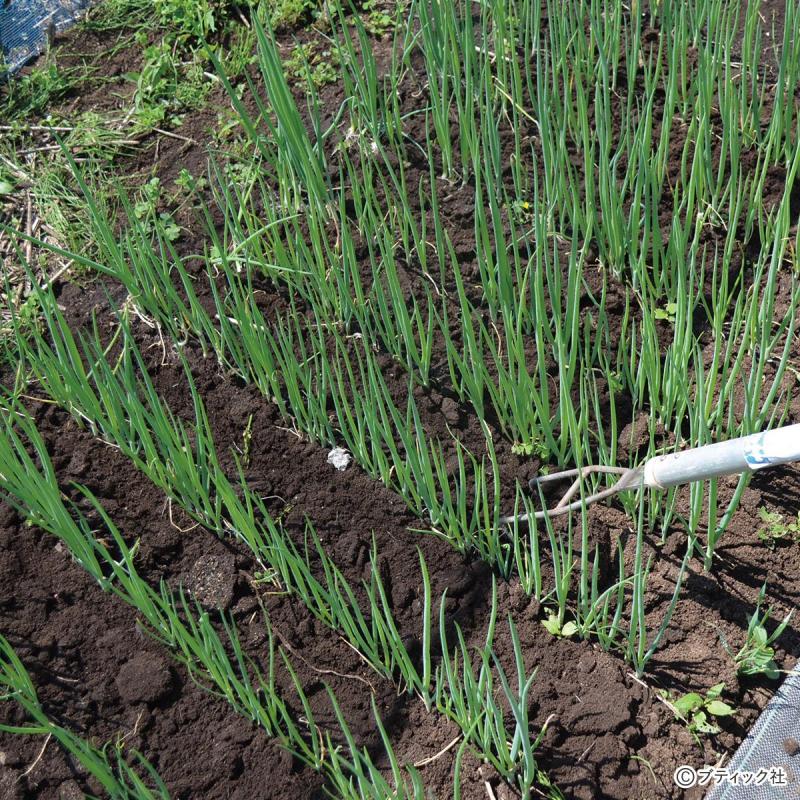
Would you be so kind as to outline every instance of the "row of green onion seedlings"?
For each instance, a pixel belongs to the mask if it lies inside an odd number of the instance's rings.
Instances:
[[[548,525],[546,533],[532,526],[526,536],[499,526],[500,501],[499,471],[492,450],[481,462],[460,445],[457,450],[458,474],[449,476],[441,446],[426,435],[411,390],[404,409],[396,404],[367,341],[343,336],[326,320],[312,319],[312,324],[304,324],[301,313],[291,312],[271,327],[257,306],[247,275],[217,256],[212,267],[224,274],[227,296],[215,292],[216,315],[206,310],[195,293],[194,283],[178,254],[172,251],[170,267],[147,241],[148,234],[134,223],[126,240],[119,244],[105,219],[96,215],[96,238],[103,248],[104,264],[84,262],[122,281],[143,313],[152,316],[176,342],[193,334],[224,366],[260,388],[292,423],[315,439],[330,445],[344,442],[364,468],[402,495],[412,510],[428,517],[433,529],[461,550],[476,552],[506,576],[516,570],[526,590],[545,602],[552,600],[560,620],[575,617],[580,634],[586,637],[595,636],[609,649],[621,647],[641,672],[664,631],[648,635],[641,612],[646,581],[628,571],[623,550],[617,553],[619,580],[606,587],[599,582],[599,553],[589,559],[590,541],[584,524],[581,561],[576,563],[571,532],[558,534]],[[26,358],[49,394],[70,395],[58,386],[70,348],[65,344],[52,352],[40,337],[36,354]],[[53,342],[72,337],[57,309],[46,312]],[[644,551],[645,530],[640,525],[629,561],[635,565]],[[528,508],[531,501],[517,489],[517,507]],[[127,393],[120,391],[120,408],[108,417],[120,418]],[[111,381],[112,369],[102,369],[104,387]],[[174,286],[171,271],[178,272],[182,292]],[[198,437],[201,453],[208,450],[204,437]],[[167,432],[152,441],[170,441]],[[99,342],[90,356],[96,362]],[[574,592],[581,594],[573,611]],[[87,398],[82,405],[89,409],[93,401]],[[172,421],[164,426],[180,430]],[[127,433],[115,435],[124,442]]]
[[[384,194],[398,199],[404,210],[380,217],[377,197],[368,197],[369,180],[359,204],[359,219],[367,221],[374,281],[364,286],[354,255],[353,237],[343,198],[327,185],[318,147],[311,147],[269,39],[262,31],[261,63],[269,96],[266,118],[274,119],[273,141],[250,126],[265,164],[281,167],[280,187],[303,187],[270,206],[266,223],[235,196],[223,178],[225,209],[230,215],[223,240],[214,241],[209,271],[225,274],[228,293],[216,297],[218,320],[210,318],[192,290],[192,280],[164,237],[154,251],[139,230],[120,248],[107,224],[99,224],[107,259],[101,267],[122,279],[144,311],[153,314],[178,340],[195,333],[229,367],[256,383],[311,435],[330,444],[343,438],[366,468],[402,493],[415,511],[429,515],[432,525],[464,549],[474,549],[507,572],[512,562],[533,592],[541,581],[537,531],[532,529],[527,547],[516,530],[510,546],[494,524],[499,513],[497,475],[488,434],[486,465],[459,448],[459,475],[452,482],[436,445],[427,448],[411,392],[405,410],[393,401],[370,350],[340,334],[342,323],[385,346],[423,385],[430,380],[434,336],[444,337],[451,382],[483,419],[487,399],[510,439],[542,443],[549,456],[577,462],[593,449],[613,461],[616,440],[613,415],[608,437],[591,436],[601,417],[596,372],[634,394],[639,408],[658,406],[666,420],[680,421],[689,413],[691,441],[739,428],[744,432],[780,417],[779,394],[794,323],[792,308],[773,330],[764,322],[771,319],[789,222],[789,190],[777,214],[756,222],[763,241],[776,243],[770,258],[761,260],[754,291],[737,293],[738,284],[728,285],[725,257],[714,262],[712,299],[702,293],[707,267],[694,256],[676,272],[664,267],[631,275],[625,333],[613,362],[600,342],[611,340],[602,294],[589,324],[578,315],[586,259],[573,232],[566,262],[556,244],[579,220],[581,203],[547,177],[554,156],[542,155],[544,189],[534,179],[532,231],[519,237],[533,248],[524,259],[503,238],[502,214],[509,197],[496,197],[498,137],[485,110],[474,141],[484,142],[489,158],[472,158],[476,183],[487,199],[476,203],[476,229],[483,296],[490,322],[481,320],[481,309],[470,300],[438,214],[432,213],[435,247],[428,249],[426,231],[415,221],[401,169],[373,168],[370,174],[385,182]],[[448,305],[437,303],[437,290],[409,306],[400,286],[391,243],[399,241],[424,264],[433,248],[441,287],[451,269],[462,332],[457,345],[450,333]],[[315,314],[311,326],[300,323],[301,309],[271,326],[251,301],[249,278],[254,267],[297,290]],[[725,326],[742,334],[716,337],[710,368],[685,324],[703,306],[718,332]],[[652,304],[675,296],[675,341],[664,363]],[[370,100],[352,113],[368,120],[369,108],[398,111],[368,68],[361,96]],[[702,225],[675,227],[666,261],[695,252]],[[317,201],[304,216],[313,241],[290,250],[285,243],[297,241],[296,217],[285,210],[310,201],[312,189]],[[749,360],[747,420],[734,419],[733,399]],[[514,74],[509,83],[496,80],[512,114],[525,108]],[[548,358],[559,365],[558,397],[549,397],[550,375],[540,372]],[[686,391],[686,363],[705,377],[694,398]],[[324,405],[311,406],[309,397],[328,397],[329,390],[339,413],[334,426]],[[555,130],[586,131],[581,117],[552,120]],[[373,119],[370,130],[398,144],[398,130]],[[768,363],[778,355],[779,371],[764,395],[760,392]],[[571,580],[575,567],[568,550],[553,573]],[[529,374],[526,336],[536,338],[537,370]],[[364,39],[359,35],[361,54],[344,34],[340,46],[353,50],[349,63],[365,58]],[[425,203],[438,208],[437,176],[432,174]],[[733,210],[750,207],[743,193],[746,182],[738,180]],[[513,73],[513,61],[496,51],[490,63]],[[704,502],[701,492],[692,492],[695,531]],[[722,526],[710,525],[706,554],[708,561]],[[644,584],[642,568],[613,588]],[[583,562],[578,585],[592,584],[591,564]],[[338,252],[326,234],[331,218],[340,237]],[[559,615],[567,614],[568,588],[558,594]],[[690,190],[688,203],[698,205],[703,187]],[[569,387],[578,386],[581,400],[577,414]],[[503,330],[503,346],[496,345],[491,322]],[[182,491],[198,493],[198,481],[192,475]],[[649,640],[640,637],[634,652],[646,655]],[[359,170],[369,169],[368,153],[358,153]],[[382,149],[378,135],[370,141],[369,154]],[[773,154],[788,152],[781,143],[766,145]],[[372,400],[381,397],[380,414],[372,413]],[[644,142],[641,125],[631,141]],[[554,321],[550,329],[537,325],[543,318]],[[596,236],[596,221],[582,228]],[[438,164],[429,141],[424,151]],[[297,368],[297,352],[304,353],[302,370]],[[517,506],[529,503],[518,491]],[[520,38],[534,41],[530,29]],[[533,246],[552,239],[552,247]],[[617,197],[611,206],[626,207]]]
[[[196,418],[188,425],[175,418],[157,395],[125,321],[120,322],[121,353],[113,365],[107,360],[97,338],[86,337],[79,345],[70,332],[51,294],[43,302],[48,340],[36,333],[33,342],[20,342],[25,366],[42,389],[96,435],[123,452],[194,519],[212,530],[235,535],[248,545],[264,570],[276,576],[283,589],[297,597],[325,624],[341,633],[375,670],[420,697],[429,711],[434,707],[454,720],[464,732],[463,748],[473,748],[526,796],[543,778],[532,755],[542,733],[530,740],[526,698],[532,676],[528,678],[518,645],[515,650],[516,672],[526,678],[514,691],[493,651],[494,621],[490,624],[482,659],[475,673],[459,631],[461,651],[451,658],[446,648],[440,663],[434,667],[433,638],[433,606],[427,567],[419,558],[424,601],[421,670],[416,665],[403,644],[377,565],[377,552],[371,554],[371,579],[357,588],[351,585],[330,559],[309,522],[305,548],[301,551],[270,517],[262,501],[243,482],[236,491],[221,472],[204,410],[187,369],[188,388],[195,400]],[[69,543],[72,553],[94,576],[100,573],[103,564],[92,541],[83,537]],[[37,488],[29,478],[31,464],[13,484],[14,468],[4,467],[5,484],[14,497]],[[44,528],[44,514],[35,514],[36,507],[21,501],[17,505]],[[498,679],[502,696],[512,710],[511,721],[496,699]],[[441,609],[439,637],[446,647],[445,618]],[[152,624],[152,613],[145,613],[149,595],[143,588],[144,617]],[[359,589],[367,598],[368,609],[363,612],[357,597]],[[510,724],[516,732],[509,744],[506,729]],[[236,706],[237,691],[224,694]],[[513,621],[509,620],[511,640],[517,639]],[[201,639],[207,636],[206,630],[191,628]],[[494,598],[492,620],[497,615]],[[13,453],[5,460],[13,465]],[[107,526],[114,524],[103,514]],[[180,608],[189,613],[184,600]]]
[[[332,796],[343,798],[424,798],[420,775],[412,769],[397,783],[389,783],[366,750],[356,744],[332,691],[326,686],[340,730],[326,732],[316,723],[309,701],[287,654],[276,645],[265,611],[265,621],[269,634],[265,668],[260,668],[243,650],[235,623],[223,614],[215,625],[208,611],[162,582],[158,588],[151,587],[138,573],[135,564],[135,546],[129,546],[98,500],[85,487],[77,487],[99,516],[113,546],[107,547],[75,503],[66,504],[44,443],[31,419],[19,404],[7,399],[4,408],[5,429],[0,437],[0,463],[4,496],[26,519],[61,540],[73,556],[101,586],[135,609],[148,632],[165,645],[198,684],[225,699],[236,711],[260,727],[299,760],[327,777]],[[14,682],[13,695],[42,727],[44,722],[31,699],[31,688],[18,678],[18,666],[9,680]],[[290,703],[278,687],[277,670],[282,667],[289,676],[296,692]],[[88,751],[80,762],[98,781],[103,777],[96,753]],[[391,762],[397,761],[373,701],[375,720]],[[69,733],[60,734],[70,752],[79,740]],[[148,797],[145,790],[111,797]],[[124,780],[131,782],[136,774],[129,768],[123,771]],[[27,451],[34,450],[35,460]]]
[[[737,15],[718,2],[699,3],[694,11],[674,18],[665,6],[659,50],[642,55],[641,19],[616,12],[608,29],[609,9],[587,2],[566,14],[551,13],[546,35],[535,4],[487,4],[476,46],[471,16],[452,4],[420,3],[421,31],[408,26],[398,33],[389,75],[381,81],[366,36],[352,37],[343,21],[337,39],[345,83],[351,87],[350,129],[368,132],[340,155],[338,175],[310,201],[307,156],[324,175],[337,174],[325,144],[337,126],[323,129],[310,102],[314,146],[281,72],[273,41],[260,31],[263,91],[250,82],[260,119],[271,119],[275,136],[264,136],[230,85],[232,99],[263,160],[249,182],[239,186],[217,171],[218,202],[227,223],[221,237],[211,233],[214,258],[284,284],[322,319],[378,342],[426,386],[431,380],[433,354],[444,350],[450,384],[481,420],[491,419],[517,447],[557,463],[616,462],[618,433],[630,418],[618,419],[616,406],[629,396],[633,415],[647,412],[653,430],[661,424],[677,443],[744,435],[780,418],[799,288],[791,286],[791,302],[772,327],[781,268],[793,258],[790,215],[798,158],[790,123],[797,105],[766,104],[768,80],[759,66],[761,32],[757,13],[747,13],[742,75],[730,75]],[[405,169],[408,148],[396,96],[415,45],[436,62],[427,72],[430,82],[448,65],[483,59],[476,69],[481,76],[503,69],[500,98],[511,97],[510,110],[528,109],[539,131],[527,159],[517,152],[507,163],[529,175],[525,186],[515,179],[512,195],[504,184],[499,100],[486,92],[456,105],[481,108],[475,138],[482,150],[474,171],[475,250],[480,279],[478,303],[471,294],[441,215],[443,185],[434,173],[443,142],[415,143],[432,166],[429,181],[410,186]],[[615,134],[609,94],[622,67],[604,62],[602,52],[618,53],[627,47],[628,88],[641,81],[646,107],[639,108],[630,87],[622,132]],[[697,510],[707,503],[706,568],[742,489],[720,510],[714,486],[702,502],[693,494],[690,537],[702,527]],[[484,42],[506,18],[526,23],[509,41],[550,44],[531,48],[540,63],[531,75],[531,59],[500,57]],[[774,209],[761,203],[768,170],[778,167],[786,170],[786,190]],[[612,283],[625,289],[620,333],[613,332],[605,298]],[[673,123],[686,127],[678,178],[667,175]],[[796,46],[785,46],[777,91],[784,94],[798,72]],[[732,270],[743,244],[754,237],[764,244],[751,269]],[[593,294],[587,287],[589,245],[598,250],[603,289]],[[400,276],[410,269],[431,282],[421,296],[408,296]],[[272,179],[294,185],[305,210],[271,191]],[[674,201],[671,226],[664,232],[658,217],[669,191]],[[582,100],[552,101],[566,87],[583,87]],[[725,143],[716,175],[709,172],[716,140]],[[565,141],[587,158],[582,170],[573,167]],[[527,197],[524,221],[509,213],[519,197]],[[648,525],[674,501],[649,505]],[[354,242],[367,246],[369,266],[366,277]],[[741,154],[755,150],[756,165],[745,175]],[[721,243],[707,245],[708,230],[725,229]],[[697,66],[685,63],[689,47],[699,51]],[[465,73],[453,86],[473,86]],[[522,120],[512,118],[508,126],[516,133]],[[686,373],[705,379],[687,385]],[[611,414],[599,402],[608,395]],[[271,174],[272,164],[290,171]]]

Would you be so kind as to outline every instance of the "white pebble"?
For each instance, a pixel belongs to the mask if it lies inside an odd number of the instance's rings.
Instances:
[[[333,466],[339,471],[343,471],[349,466],[352,461],[352,457],[348,451],[343,448],[337,447],[330,451],[327,458],[327,462]]]

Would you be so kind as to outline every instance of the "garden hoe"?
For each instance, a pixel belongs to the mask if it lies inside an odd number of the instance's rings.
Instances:
[[[604,466],[588,466],[535,477],[529,483],[531,490],[543,484],[570,479],[574,480],[555,506],[532,514],[513,515],[502,518],[501,522],[507,524],[527,520],[532,516],[538,519],[558,516],[605,499],[623,491],[636,489],[643,486],[656,489],[664,489],[687,483],[755,470],[800,460],[800,423],[790,426],[652,458],[641,465],[631,468]],[[571,500],[579,491],[583,480],[590,474],[616,474],[620,476],[613,486],[577,500]]]

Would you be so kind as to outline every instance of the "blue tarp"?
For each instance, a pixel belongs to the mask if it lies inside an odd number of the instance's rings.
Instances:
[[[90,4],[90,0],[0,0],[0,46],[3,56],[3,63],[0,67],[0,79],[19,70],[27,62],[45,50],[48,44],[48,39],[68,28],[81,18]]]

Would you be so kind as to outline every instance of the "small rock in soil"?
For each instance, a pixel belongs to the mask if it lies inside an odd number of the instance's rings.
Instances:
[[[451,398],[445,398],[442,403],[441,408],[442,413],[447,421],[452,424],[457,424],[460,419],[460,411],[456,402]]]
[[[625,455],[634,454],[648,442],[649,438],[649,418],[647,414],[640,414],[634,421],[626,425],[620,433],[618,439],[618,445],[621,453]]]
[[[78,783],[74,780],[70,779],[59,786],[58,793],[58,800],[84,800],[85,796]]]
[[[195,563],[186,579],[186,586],[192,597],[204,606],[221,610],[227,610],[232,603],[236,581],[235,559],[232,554],[226,553],[222,555],[212,555],[204,556]]]
[[[86,451],[78,449],[74,451],[66,470],[72,475],[77,476],[83,476],[89,471],[90,463]]]
[[[396,587],[392,594],[392,607],[397,610],[401,610],[406,608],[413,601],[414,597],[411,587],[407,585],[401,585]]]
[[[162,657],[142,652],[137,654],[122,666],[115,680],[115,684],[121,698],[130,704],[143,703],[153,704],[169,695],[173,684],[173,676],[168,664]]]
[[[337,447],[328,452],[327,463],[335,467],[339,471],[343,471],[350,465],[352,458],[348,451],[343,448]]]

